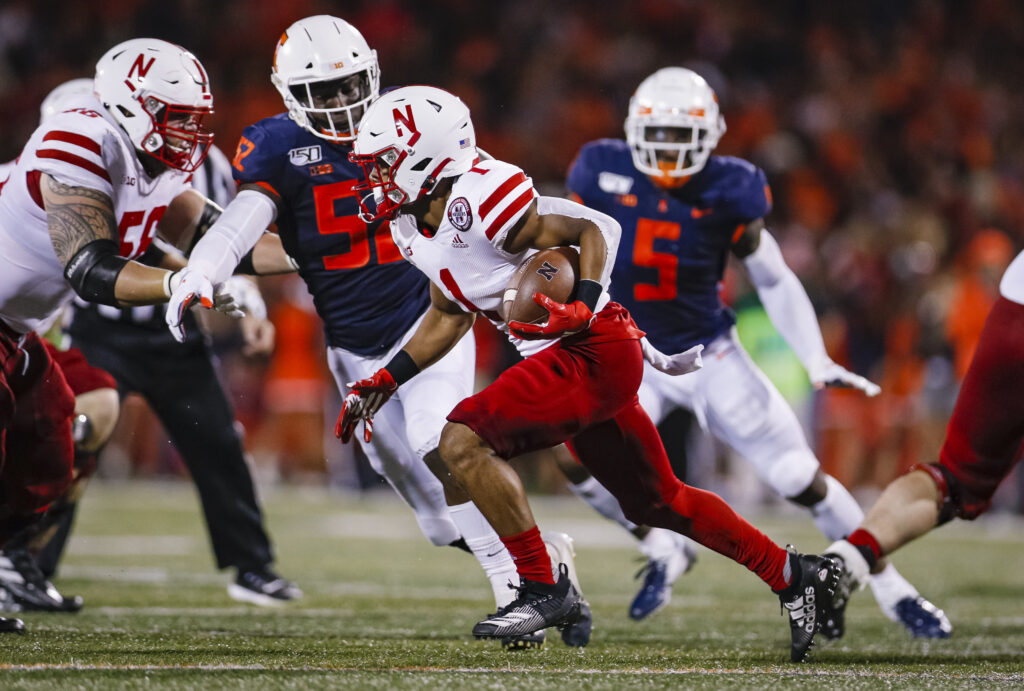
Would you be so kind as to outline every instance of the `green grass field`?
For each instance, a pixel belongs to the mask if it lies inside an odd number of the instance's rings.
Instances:
[[[817,647],[810,664],[788,664],[788,630],[777,601],[755,576],[717,555],[702,550],[697,567],[677,584],[671,606],[644,623],[634,623],[626,615],[640,562],[628,536],[573,498],[535,498],[535,509],[542,528],[566,530],[577,539],[577,567],[596,622],[591,646],[583,650],[565,648],[554,631],[544,650],[506,654],[494,643],[474,641],[468,633],[474,622],[494,606],[486,583],[471,556],[448,548],[434,548],[421,538],[410,513],[387,491],[362,499],[311,489],[281,488],[264,496],[268,523],[276,544],[280,571],[300,583],[306,596],[298,605],[272,610],[239,605],[226,597],[227,574],[215,572],[195,497],[189,484],[95,484],[89,491],[57,586],[85,598],[86,608],[78,615],[24,614],[28,635],[0,637],[0,689],[259,688],[762,688],[774,684],[823,688],[970,688],[1024,685],[1024,524],[1004,517],[973,525],[952,525],[907,548],[896,561],[904,573],[954,620],[954,637],[946,641],[915,641],[881,615],[868,591],[858,594],[848,609],[848,633],[842,641]],[[787,510],[783,517],[750,516],[778,542],[793,541],[805,551],[821,550],[826,543],[808,521]]]

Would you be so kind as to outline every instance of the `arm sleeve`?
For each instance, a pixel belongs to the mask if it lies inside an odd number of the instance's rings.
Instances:
[[[272,200],[263,193],[252,190],[243,190],[227,207],[216,222],[199,241],[190,254],[189,267],[199,271],[215,285],[227,279],[242,258],[257,242],[276,217],[276,207]]]
[[[828,359],[816,314],[807,293],[797,277],[786,264],[776,241],[767,230],[762,230],[758,249],[743,260],[752,283],[772,323],[790,346],[808,371],[814,371],[820,364]]]

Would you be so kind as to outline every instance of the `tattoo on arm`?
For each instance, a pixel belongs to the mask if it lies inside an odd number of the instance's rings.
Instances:
[[[85,245],[98,239],[107,239],[117,242],[119,235],[112,201],[107,195],[92,189],[65,185],[46,175],[42,175],[41,190],[47,215],[50,238],[59,261],[64,265]]]

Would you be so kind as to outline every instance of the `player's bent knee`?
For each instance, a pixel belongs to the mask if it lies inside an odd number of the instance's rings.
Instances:
[[[114,431],[119,415],[119,399],[116,389],[102,388],[82,393],[75,397],[75,416],[84,415],[88,422],[84,429],[81,433],[76,434],[75,443],[76,449],[88,452],[95,452],[107,442]]]
[[[792,451],[776,455],[766,470],[765,479],[780,496],[792,499],[800,496],[807,491],[812,488],[820,469],[820,465],[812,453],[808,450]]]
[[[466,425],[459,423],[447,422],[442,430],[438,445],[438,451],[442,459],[452,474],[457,476],[466,469],[473,459],[472,450],[479,446],[479,437]]]
[[[965,501],[967,494],[954,474],[946,467],[938,463],[916,464],[908,469],[906,474],[920,471],[928,476],[934,484],[938,493],[938,506],[939,512],[937,525],[942,525],[957,517],[967,520],[973,520],[986,511],[990,503],[989,501]]]

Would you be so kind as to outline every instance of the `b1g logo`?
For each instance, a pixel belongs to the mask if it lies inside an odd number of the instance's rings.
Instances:
[[[472,214],[470,206],[465,197],[460,197],[449,203],[447,215],[450,222],[456,229],[463,231],[468,230],[472,223]]]

